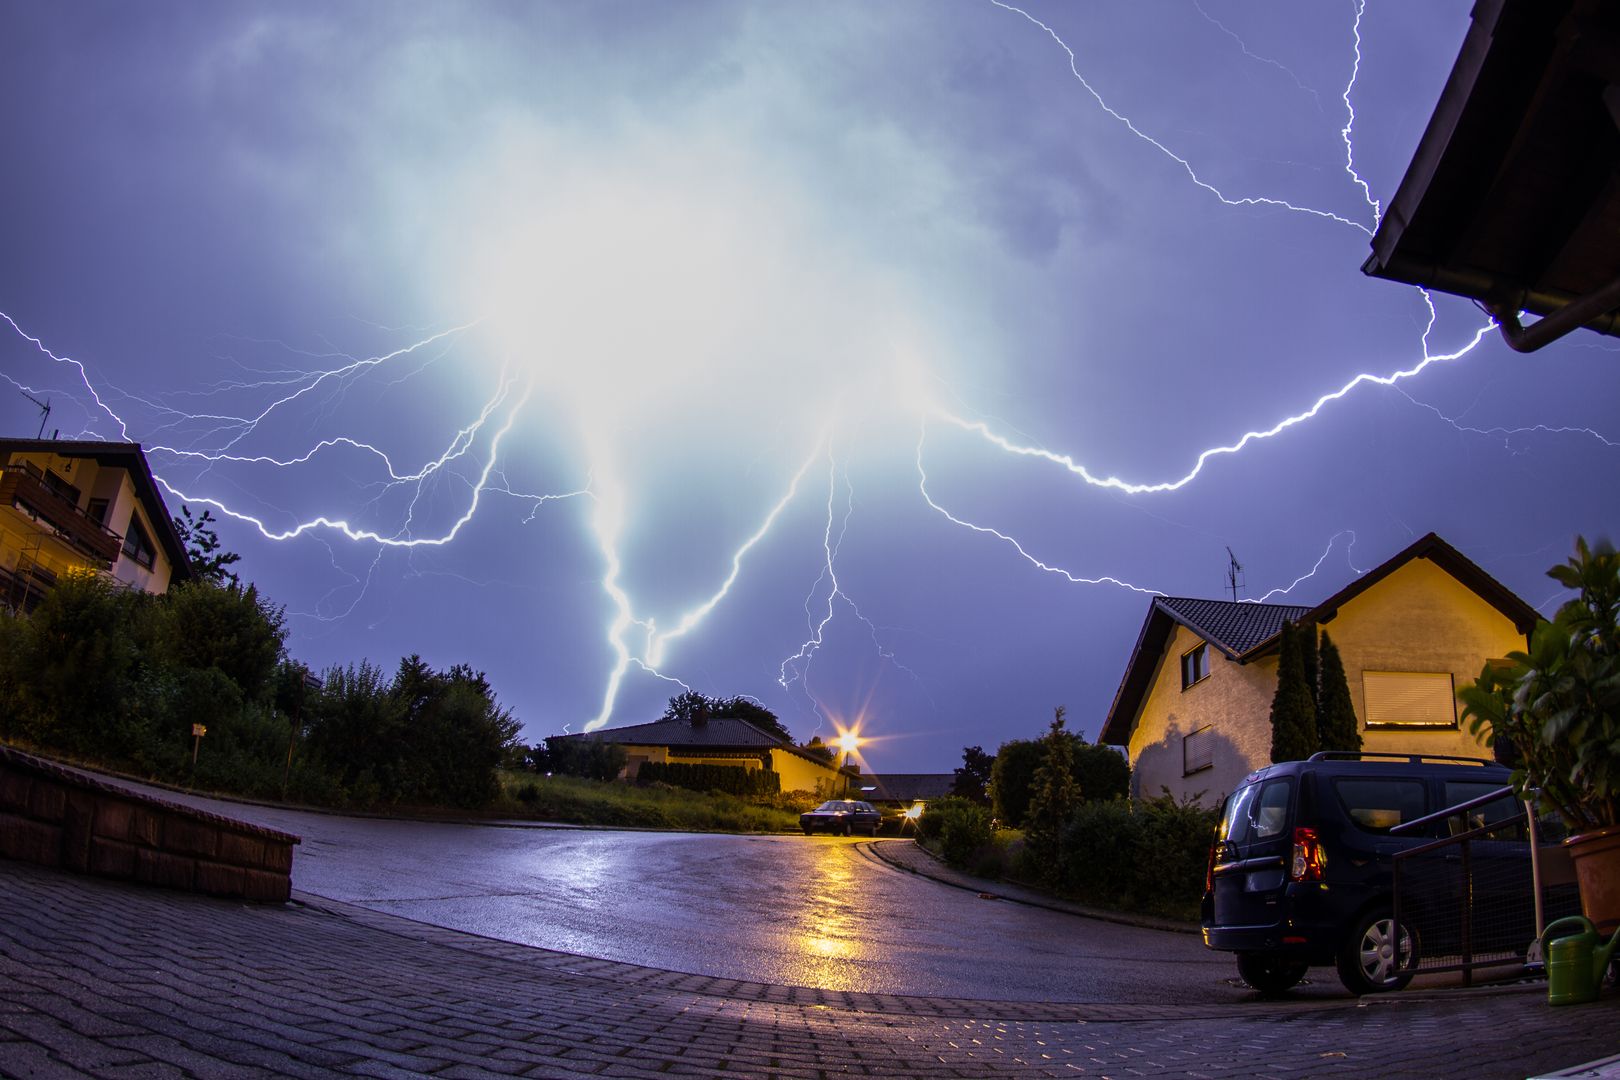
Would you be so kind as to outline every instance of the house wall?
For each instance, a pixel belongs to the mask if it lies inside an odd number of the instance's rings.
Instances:
[[[1244,666],[1230,660],[1210,645],[1210,674],[1184,691],[1181,686],[1180,657],[1204,640],[1185,626],[1177,625],[1155,672],[1153,682],[1130,736],[1128,749],[1132,767],[1132,796],[1155,797],[1167,792],[1178,800],[1196,796],[1203,805],[1214,806],[1259,764],[1270,760],[1269,709],[1276,682],[1277,659],[1272,656]],[[1183,741],[1186,735],[1208,724],[1214,726],[1213,766],[1188,776],[1183,772]]]
[[[771,750],[772,768],[781,775],[781,790],[786,791],[811,791],[825,798],[842,796],[848,791],[848,780],[845,774],[830,766],[821,765],[782,750]]]
[[[1340,651],[1366,751],[1489,757],[1490,753],[1468,731],[1465,722],[1444,730],[1416,728],[1367,730],[1362,680],[1363,671],[1450,672],[1457,687],[1474,681],[1485,662],[1526,646],[1509,619],[1445,571],[1426,559],[1413,559],[1346,604],[1323,627]],[[1211,646],[1210,676],[1183,691],[1180,684],[1180,657],[1202,640],[1190,630],[1179,625],[1164,653],[1129,740],[1133,795],[1148,797],[1167,791],[1177,799],[1199,794],[1202,804],[1214,806],[1249,772],[1270,762],[1270,708],[1276,685],[1278,658],[1275,653],[1244,665],[1228,660]],[[1183,738],[1206,724],[1214,725],[1213,767],[1189,776],[1183,776]]]
[[[87,510],[91,498],[107,498],[109,506],[103,524],[113,532],[124,536],[132,518],[140,522],[156,551],[151,570],[146,568],[120,552],[112,567],[110,576],[122,583],[157,595],[166,591],[173,575],[168,557],[158,541],[159,534],[141,504],[127,469],[102,465],[94,459],[47,453],[21,453],[10,455],[8,464],[28,463],[62,477],[80,490],[79,507]],[[0,513],[0,568],[15,570],[23,550],[31,550],[36,537],[45,536],[35,556],[41,566],[58,576],[90,564],[78,551],[17,512]]]
[[[1451,672],[1456,688],[1473,682],[1487,659],[1504,657],[1509,651],[1525,649],[1526,641],[1507,617],[1428,559],[1414,559],[1341,608],[1336,618],[1321,625],[1340,650],[1366,750],[1487,757],[1491,754],[1468,732],[1466,721],[1448,730],[1367,730],[1362,671]]]

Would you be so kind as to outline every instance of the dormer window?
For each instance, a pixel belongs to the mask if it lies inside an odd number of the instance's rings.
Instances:
[[[125,534],[123,546],[123,554],[141,566],[149,570],[153,567],[155,556],[155,548],[151,540],[136,517],[132,516]]]

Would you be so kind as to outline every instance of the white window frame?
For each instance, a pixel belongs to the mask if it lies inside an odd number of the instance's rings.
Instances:
[[[1383,671],[1364,670],[1362,674],[1364,711],[1368,730],[1456,730],[1458,725],[1454,675],[1450,672]],[[1425,711],[1433,716],[1429,719],[1423,718]]]
[[[1188,650],[1181,655],[1180,664],[1180,672],[1183,692],[1187,690],[1208,678],[1211,672],[1208,653],[1209,647],[1207,641],[1200,644]],[[1202,671],[1196,678],[1188,680],[1188,660],[1199,654],[1198,666]]]

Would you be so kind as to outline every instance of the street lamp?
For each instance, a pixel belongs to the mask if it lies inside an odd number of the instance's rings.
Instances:
[[[842,732],[837,740],[837,744],[843,756],[839,767],[847,765],[849,756],[858,749],[862,740],[854,730]]]

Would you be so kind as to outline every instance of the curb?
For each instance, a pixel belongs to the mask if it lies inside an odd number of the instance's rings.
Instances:
[[[913,839],[914,848],[923,854],[939,868],[939,872],[931,872],[881,853],[881,848],[887,845],[861,844],[861,848],[895,869],[914,874],[945,885],[1006,901],[1094,920],[1146,929],[1194,935],[1202,933],[1197,925],[1150,916],[1110,911],[1064,901],[1054,897],[1044,897],[1012,882],[994,882],[969,876],[948,867],[935,854]],[[1008,885],[1018,889],[1017,895],[1009,890]]]

